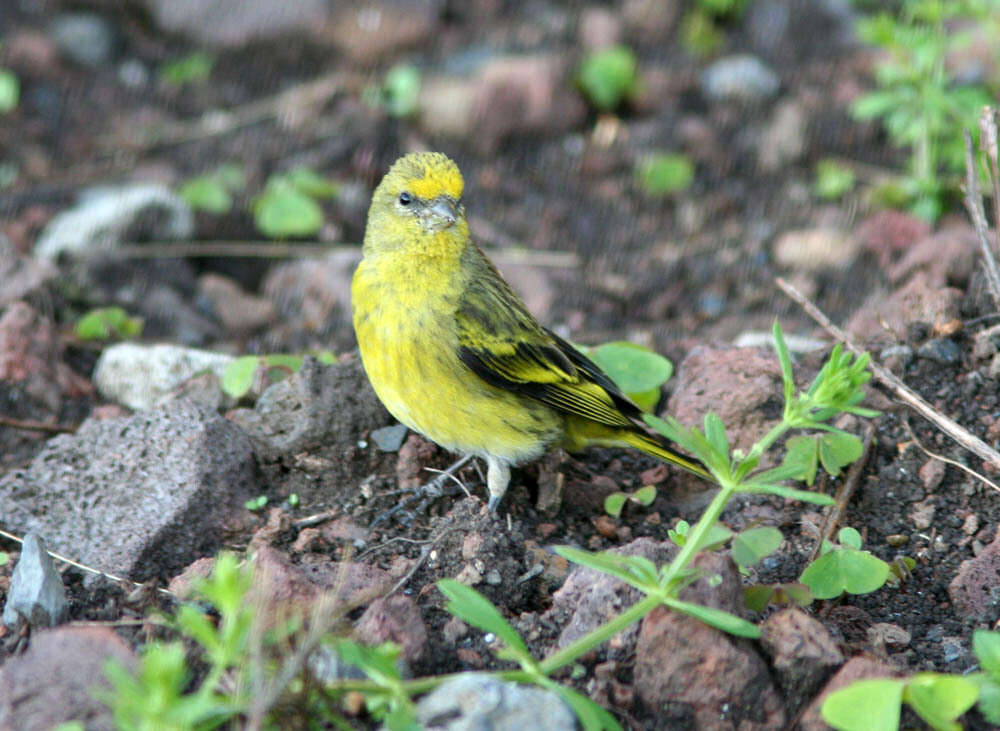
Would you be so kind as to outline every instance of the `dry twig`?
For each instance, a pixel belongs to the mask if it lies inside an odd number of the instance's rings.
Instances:
[[[974,158],[972,139],[969,131],[965,129],[966,157],[966,181],[964,202],[974,226],[981,247],[986,275],[986,279],[995,309],[1000,310],[1000,274],[989,240],[988,226],[982,200]]]

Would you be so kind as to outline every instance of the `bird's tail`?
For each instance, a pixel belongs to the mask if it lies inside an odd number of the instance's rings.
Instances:
[[[715,480],[704,464],[695,458],[683,455],[675,451],[664,442],[659,440],[654,436],[638,430],[625,432],[622,437],[627,444],[639,450],[682,468],[705,479],[714,482]]]

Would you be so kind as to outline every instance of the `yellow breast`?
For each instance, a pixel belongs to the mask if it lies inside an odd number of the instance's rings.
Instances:
[[[384,254],[365,258],[355,273],[352,286],[354,324],[363,363],[373,388],[387,409],[401,422],[449,450],[486,456],[491,454],[516,463],[539,457],[549,445],[562,437],[564,418],[537,401],[490,386],[459,360],[454,316],[461,287],[458,277],[442,278],[442,267],[426,272],[427,263],[412,256]]]

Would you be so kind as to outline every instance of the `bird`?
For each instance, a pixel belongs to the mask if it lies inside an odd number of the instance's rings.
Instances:
[[[712,476],[700,461],[675,451],[667,439],[649,431],[642,421],[643,412],[593,361],[557,334],[541,325],[471,237],[463,202],[464,180],[456,163],[440,152],[413,152],[395,161],[374,191],[367,218],[361,260],[352,278],[353,323],[364,369],[378,398],[398,421],[447,450],[483,459],[487,466],[488,508],[495,512],[509,485],[511,468],[536,459],[555,446],[573,453],[590,446],[632,447],[710,480]]]

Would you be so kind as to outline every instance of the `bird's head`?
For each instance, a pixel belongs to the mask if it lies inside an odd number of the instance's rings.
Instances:
[[[463,240],[467,239],[467,228],[461,198],[464,186],[463,178],[456,164],[442,153],[430,152],[410,153],[401,158],[391,167],[374,192],[365,235],[365,249],[374,251],[397,248],[413,242],[454,235]]]

